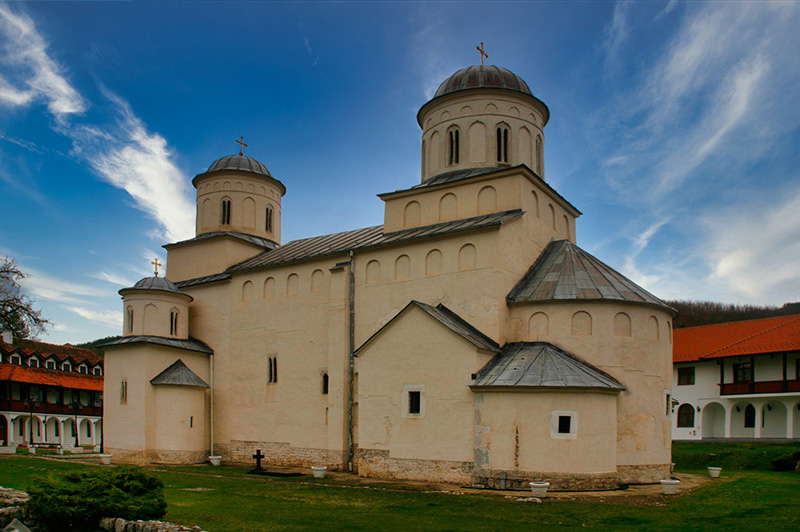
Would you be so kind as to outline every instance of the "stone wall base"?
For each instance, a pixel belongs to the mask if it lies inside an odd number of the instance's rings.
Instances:
[[[607,490],[619,488],[619,483],[616,471],[588,473],[551,472],[511,470],[475,469],[471,482],[474,487],[496,489],[529,490],[531,481],[545,481],[550,482],[550,489],[557,490]]]
[[[461,484],[469,484],[472,478],[473,462],[468,462],[395,458],[389,457],[389,450],[363,449],[358,449],[355,459],[355,466],[359,476],[374,478],[412,480]]]
[[[215,451],[222,456],[224,461],[230,461],[244,463],[255,463],[253,457],[257,449],[266,457],[261,461],[263,465],[295,467],[327,466],[330,471],[343,471],[347,469],[347,454],[345,450],[337,450],[294,447],[287,443],[231,440],[229,444],[215,444]]]
[[[206,462],[209,454],[207,451],[179,451],[157,450],[134,450],[110,448],[106,447],[103,451],[107,454],[111,454],[114,463],[151,464],[196,464]]]
[[[646,484],[657,483],[662,479],[666,479],[670,478],[670,464],[652,464],[648,465],[618,465],[617,470],[617,476],[620,483],[629,484]]]

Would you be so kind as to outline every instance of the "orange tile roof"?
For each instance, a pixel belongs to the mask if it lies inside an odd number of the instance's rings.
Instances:
[[[60,372],[38,368],[34,368],[12,364],[0,364],[0,381],[9,381],[26,383],[75,389],[95,391],[103,391],[103,377],[99,376],[80,374],[69,372]]]
[[[674,330],[673,362],[685,362],[726,357],[793,351],[800,351],[800,315],[790,315],[777,317],[684,328]]]
[[[0,348],[9,352],[13,350],[20,350],[27,355],[36,354],[44,359],[53,356],[53,355],[61,361],[71,358],[75,362],[79,363],[85,361],[92,365],[102,364],[104,359],[90,350],[69,345],[59,345],[24,339],[20,339],[11,344],[7,344],[0,340]]]

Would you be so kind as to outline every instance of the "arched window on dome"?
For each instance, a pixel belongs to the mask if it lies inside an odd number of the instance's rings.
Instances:
[[[221,225],[230,225],[231,221],[231,200],[228,198],[224,198],[221,203]]]
[[[449,166],[455,165],[459,163],[460,149],[460,130],[455,126],[448,131],[448,151],[447,158]]]
[[[274,232],[273,231],[273,208],[270,206],[266,206],[266,217],[265,230],[270,233]]]
[[[497,162],[508,163],[509,161],[508,151],[509,141],[509,131],[508,126],[504,124],[499,124],[496,131],[497,137]]]
[[[126,328],[128,333],[132,333],[133,331],[133,327],[134,313],[133,309],[130,305],[126,310],[126,314],[127,326]]]

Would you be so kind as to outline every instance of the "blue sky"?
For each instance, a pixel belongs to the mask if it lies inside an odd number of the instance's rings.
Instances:
[[[374,195],[419,183],[420,135],[415,113],[449,74],[480,61],[475,46],[484,41],[489,61],[519,74],[552,110],[545,132],[546,180],[584,213],[577,224],[578,244],[664,299],[692,299],[777,305],[800,300],[800,129],[800,37],[800,3],[790,2],[240,2],[0,2],[0,191],[4,220],[0,228],[0,254],[15,258],[29,275],[24,286],[53,324],[41,340],[74,343],[120,333],[122,316],[118,290],[152,273],[151,260],[167,258],[161,244],[194,236],[194,195],[190,180],[220,157],[236,152],[240,135],[250,146],[245,153],[263,162],[289,189],[283,201],[283,241],[380,224],[383,203]]]

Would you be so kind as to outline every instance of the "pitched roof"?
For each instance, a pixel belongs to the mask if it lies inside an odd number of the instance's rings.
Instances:
[[[201,378],[184,364],[180,358],[156,376],[149,382],[154,385],[173,385],[209,388],[209,385]]]
[[[675,329],[673,333],[673,362],[685,362],[735,356],[794,351],[800,351],[800,315],[790,315],[777,317]]]
[[[75,362],[80,363],[85,361],[91,365],[103,365],[103,358],[90,350],[69,345],[58,345],[25,339],[20,339],[11,344],[7,344],[0,340],[0,349],[4,350],[8,353],[15,351],[20,351],[26,355],[31,355],[35,354],[42,358],[48,358],[54,356],[61,362],[69,358]]]
[[[211,238],[220,237],[228,237],[238,239],[266,249],[274,249],[278,247],[277,243],[269,239],[249,234],[231,231],[214,231],[201,234],[189,239],[173,243],[166,244],[161,247],[167,249],[194,241],[200,241]]]
[[[130,336],[124,336],[115,340],[101,344],[97,347],[109,347],[139,343],[147,343],[180,349],[205,353],[209,354],[213,354],[213,350],[203,342],[192,338],[185,339],[169,338],[157,336],[145,335],[132,335]]]
[[[574,355],[546,342],[530,342],[526,343],[511,343],[504,346],[501,353],[488,362],[468,385],[473,388],[496,388],[561,389],[561,388],[616,392],[625,390],[625,386],[606,373]]]
[[[103,376],[88,375],[71,372],[62,372],[44,369],[45,368],[35,368],[13,364],[0,364],[0,381],[8,381],[84,390],[97,391],[103,391]]]
[[[344,254],[351,250],[357,250],[383,246],[424,238],[428,238],[465,231],[476,230],[501,225],[522,215],[524,211],[517,209],[420,227],[384,233],[382,226],[377,226],[333,234],[292,241],[276,249],[264,252],[229,268],[226,272],[236,272],[256,269],[320,257]]]
[[[612,300],[645,303],[665,308],[674,312],[667,304],[568,240],[550,242],[533,265],[507,296],[507,303],[532,302],[554,300]]]
[[[365,341],[361,346],[356,349],[356,353],[378,336],[393,322],[410,307],[415,307],[419,308],[470,343],[480,349],[496,353],[500,351],[499,346],[496,342],[481,332],[444,305],[439,304],[435,307],[415,300],[412,300],[388,322]]]

